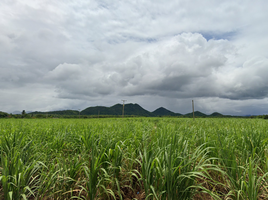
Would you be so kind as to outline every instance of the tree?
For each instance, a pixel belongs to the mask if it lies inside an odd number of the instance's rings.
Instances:
[[[1,112],[0,110],[0,118],[4,118],[8,116],[8,114],[4,112]]]
[[[22,116],[23,118],[26,114],[25,110],[23,110],[22,112]]]

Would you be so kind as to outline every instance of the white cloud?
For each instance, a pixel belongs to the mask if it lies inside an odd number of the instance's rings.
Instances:
[[[64,80],[68,81],[72,81],[74,79],[78,79],[83,73],[83,72],[80,66],[76,64],[69,64],[65,63],[57,66],[56,68],[49,72],[47,78],[50,79],[55,80],[60,82],[60,81]]]

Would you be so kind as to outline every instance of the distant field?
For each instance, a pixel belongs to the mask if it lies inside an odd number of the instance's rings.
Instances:
[[[0,199],[45,199],[122,199],[163,199],[173,200],[196,199],[268,199],[268,178],[266,172],[268,172],[268,121],[261,119],[202,119],[162,118],[114,118],[112,119],[0,119],[0,148],[1,152],[0,171]]]

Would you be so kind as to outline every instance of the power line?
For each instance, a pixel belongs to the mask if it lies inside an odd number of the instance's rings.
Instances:
[[[195,119],[194,112],[194,100],[192,100],[192,104],[193,116],[193,121]]]

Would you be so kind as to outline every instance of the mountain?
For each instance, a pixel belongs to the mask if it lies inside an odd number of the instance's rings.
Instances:
[[[175,113],[165,108],[161,107],[157,109],[152,112],[150,112],[141,107],[139,104],[134,104],[130,103],[124,105],[124,115],[129,116],[144,116],[148,117],[167,116],[175,116],[188,117],[192,117],[192,113],[190,113],[183,115],[179,113]],[[89,107],[85,109],[80,112],[81,115],[85,115],[98,116],[96,115],[105,116],[103,115],[112,116],[118,116],[122,115],[123,105],[121,104],[116,104],[110,107],[101,106]],[[70,117],[79,115],[79,111],[75,110],[61,110],[63,111],[58,111],[40,112],[36,111],[27,114],[36,114],[34,115],[40,114],[44,115],[48,114],[51,115],[55,115],[70,116]],[[211,115],[207,115],[201,112],[197,111],[195,111],[195,117],[227,117],[217,112],[212,113]]]
[[[21,111],[13,111],[12,114],[21,114],[23,112]],[[26,113],[27,113],[27,112],[26,111]]]
[[[154,116],[180,116],[183,115],[179,113],[175,113],[171,111],[166,109],[166,108],[161,107],[152,112]]]
[[[220,113],[216,112],[215,112],[210,115],[208,116],[215,117],[220,117],[225,116]]]
[[[81,111],[81,115],[122,115],[123,105],[121,104],[116,104],[113,106],[109,107],[99,106],[93,107],[89,107]],[[124,107],[124,115],[128,115],[145,116],[153,116],[153,114],[148,111],[144,109],[139,105],[137,104],[125,104]]]
[[[108,107],[102,106],[96,106],[94,107],[89,107],[81,111],[81,115],[113,115],[111,111],[110,111]]]
[[[124,110],[125,115],[130,115],[145,116],[152,116],[154,115],[150,112],[141,107],[140,105],[136,104],[126,104]]]
[[[207,115],[199,111],[195,111],[194,114],[195,117],[206,117]],[[193,117],[193,113],[192,112],[190,113],[183,115],[186,117]]]

